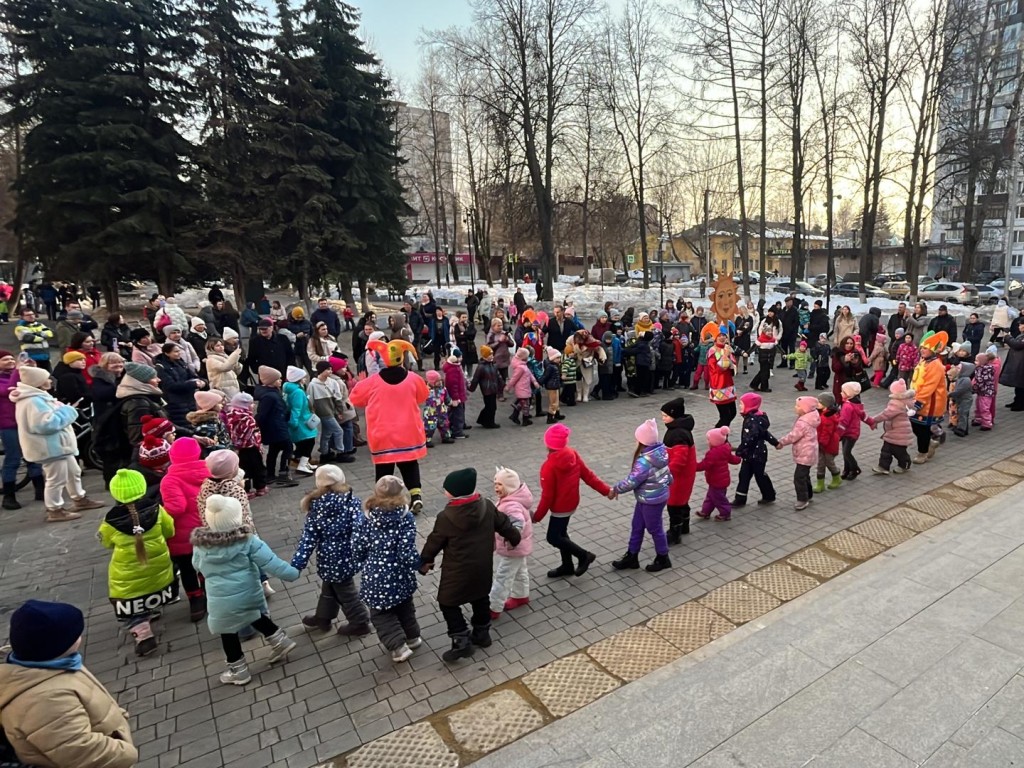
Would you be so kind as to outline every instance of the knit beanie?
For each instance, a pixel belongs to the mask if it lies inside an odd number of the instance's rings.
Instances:
[[[122,504],[128,504],[144,497],[147,491],[147,486],[144,476],[136,470],[124,469],[119,469],[109,484],[109,492],[116,501]]]
[[[305,314],[303,307],[297,306],[291,310],[290,314],[293,319],[298,320],[303,319]]]
[[[176,464],[195,461],[201,458],[202,448],[194,438],[190,437],[183,437],[175,440],[171,447],[169,455],[171,462]]]
[[[759,412],[762,404],[762,398],[759,394],[752,392],[748,392],[740,397],[741,409],[741,414],[755,413]]]
[[[84,616],[81,610],[70,604],[29,599],[11,614],[9,633],[12,653],[18,660],[30,662],[42,662],[54,660],[66,654],[84,632]]]
[[[347,483],[346,476],[341,468],[332,464],[323,464],[316,469],[315,476],[315,484],[317,488],[328,488],[337,485]]]
[[[175,427],[168,419],[158,416],[147,414],[140,418],[142,433],[145,436],[161,437],[175,431]]]
[[[821,408],[826,409],[835,408],[836,402],[834,395],[830,392],[823,392],[817,396],[817,401]]]
[[[30,387],[41,389],[50,378],[50,373],[41,368],[26,365],[19,369],[19,374],[20,380]]]
[[[475,468],[470,467],[462,469],[456,470],[447,475],[443,483],[443,489],[453,497],[457,498],[470,496],[475,493],[476,488],[477,474]]]
[[[898,399],[907,394],[907,383],[902,379],[898,378],[893,381],[889,388],[890,396]]]
[[[798,345],[801,350],[805,350],[808,348],[808,344],[806,340],[801,340]]]
[[[232,407],[247,409],[251,408],[254,401],[254,399],[252,395],[245,392],[240,392],[231,398],[230,403]]]
[[[258,369],[258,377],[262,386],[272,386],[282,379],[280,372],[276,369],[266,366],[261,365]]]
[[[902,338],[905,334],[906,332],[904,328],[897,328],[894,333],[895,338]]]
[[[304,369],[293,366],[288,366],[286,370],[286,378],[288,382],[297,383],[303,380],[307,375]]]
[[[335,357],[331,357],[329,360],[333,374],[338,374],[342,370],[347,369],[347,360],[345,359]]]
[[[205,461],[212,478],[220,480],[233,478],[237,474],[239,466],[239,460],[237,454],[230,450],[222,449],[214,451],[208,455]]]
[[[520,347],[515,353],[516,358],[522,361],[526,361],[530,356],[530,351],[524,347]]]
[[[151,336],[151,332],[144,328],[135,328],[130,331],[130,340],[134,343],[138,343],[143,339]]]
[[[516,491],[522,486],[522,482],[518,473],[511,469],[500,466],[496,468],[496,473],[494,478],[494,482],[501,485],[508,493]]]
[[[480,357],[485,359],[490,357],[493,355],[493,351],[491,347],[485,344],[480,346],[479,353],[480,351]],[[0,355],[1,358],[4,355]]]
[[[995,359],[998,355],[998,348],[993,344],[986,348],[985,353],[990,359]]]
[[[62,361],[64,364],[69,366],[78,361],[85,361],[85,355],[76,350],[71,350],[62,355]]]
[[[803,396],[796,399],[796,407],[798,412],[803,415],[816,411],[818,406],[818,398],[811,396]]]
[[[861,385],[857,382],[853,381],[849,381],[841,384],[841,391],[844,397],[850,399],[861,394],[862,390]]]
[[[640,445],[649,446],[656,444],[659,440],[658,428],[654,419],[648,419],[635,429],[634,435]]]
[[[322,360],[316,363],[315,370],[317,375],[318,375],[326,371],[332,370],[332,364],[326,360]]]
[[[243,526],[243,512],[241,504],[236,498],[215,494],[207,498],[205,506],[204,515],[207,527],[214,532],[228,532],[236,530]]]
[[[176,324],[170,324],[162,328],[166,337],[173,333],[181,333],[182,330],[181,327]]]
[[[408,503],[407,490],[403,482],[399,477],[392,475],[383,475],[376,483],[374,487],[373,498],[375,505],[388,500],[399,500],[400,502],[395,508],[402,506]]]
[[[155,437],[150,435],[144,437],[139,447],[139,464],[145,468],[155,470],[163,470],[169,464],[171,444],[161,437]]]
[[[225,327],[222,333],[222,337],[225,342],[236,341],[239,339],[239,334],[233,329],[229,327]]]
[[[558,350],[552,347],[547,347],[547,356],[549,361],[554,362],[562,358],[562,353]]]
[[[197,390],[194,395],[195,403],[199,411],[211,411],[219,404],[224,403],[226,396],[221,390],[212,389],[207,391]]]
[[[197,317],[192,318],[190,323],[192,331],[197,331],[201,327],[205,328],[206,324],[202,317],[197,316]]]
[[[157,377],[156,369],[148,365],[131,361],[129,361],[124,364],[125,375],[133,379],[142,383],[148,383]]]
[[[717,447],[727,442],[730,431],[729,427],[724,426],[722,427],[709,430],[706,434],[706,439],[711,447]]]
[[[8,357],[15,357],[14,353],[11,352],[6,350],[0,350],[0,359],[2,359]]]
[[[560,423],[556,423],[547,429],[544,434],[544,440],[546,447],[552,450],[561,450],[567,446],[571,432],[569,428]]]
[[[437,385],[441,380],[441,375],[438,371],[434,370],[430,370],[426,372],[426,380],[428,385],[433,386]]]
[[[683,397],[678,397],[661,406],[661,412],[664,413],[674,419],[678,419],[686,414],[685,405],[685,401]]]

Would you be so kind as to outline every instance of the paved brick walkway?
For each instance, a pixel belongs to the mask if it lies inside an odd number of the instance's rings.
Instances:
[[[226,766],[308,768],[628,628],[943,483],[983,469],[1019,450],[1020,417],[1000,408],[996,430],[947,444],[930,464],[901,477],[877,478],[865,474],[859,481],[817,498],[809,510],[794,512],[789,451],[771,453],[769,468],[780,494],[774,507],[738,510],[730,523],[698,522],[684,544],[673,549],[674,569],[657,574],[612,572],[609,563],[625,549],[632,506],[626,498],[613,502],[588,492],[573,524],[574,539],[599,555],[593,569],[583,579],[549,582],[544,574],[558,559],[543,539],[546,523],[539,527],[534,558],[532,604],[496,621],[493,646],[453,669],[438,658],[447,646],[444,625],[433,601],[437,576],[424,577],[416,600],[425,643],[408,664],[395,667],[373,637],[347,642],[333,636],[305,635],[298,620],[313,609],[319,587],[313,570],[271,599],[273,618],[301,640],[286,665],[269,669],[263,661],[267,652],[259,639],[246,644],[256,659],[254,683],[244,688],[222,686],[215,680],[223,665],[220,643],[204,626],[189,624],[185,606],[172,606],[159,623],[161,653],[138,661],[129,638],[118,630],[105,595],[107,554],[93,536],[102,514],[94,513],[76,524],[45,526],[40,504],[0,516],[0,636],[6,633],[6,615],[22,600],[33,595],[71,601],[88,610],[87,663],[131,713],[144,768]],[[447,470],[470,464],[477,467],[485,491],[495,464],[512,465],[536,489],[538,469],[543,458],[542,424],[518,429],[505,420],[501,431],[472,430],[471,439],[435,448],[423,464],[427,514],[417,522],[421,536],[427,533],[442,499],[440,485]],[[568,411],[575,445],[599,475],[610,481],[625,476],[634,445],[632,431],[641,420],[657,415],[662,397],[582,405]],[[290,558],[301,529],[300,489],[276,492],[252,505],[261,534],[283,558]],[[780,436],[793,420],[791,378],[781,370],[765,403]],[[698,445],[716,417],[702,392],[687,394],[697,421]],[[364,457],[345,469],[356,492],[365,496],[373,481],[372,467]],[[881,443],[876,433],[866,432],[856,451],[867,474]],[[874,390],[864,397],[869,414],[881,410],[885,395]],[[693,497],[698,505],[705,488],[700,476]],[[648,541],[641,556],[644,563],[654,555]],[[98,486],[96,473],[87,473],[87,487]],[[471,422],[480,403],[471,398]]]

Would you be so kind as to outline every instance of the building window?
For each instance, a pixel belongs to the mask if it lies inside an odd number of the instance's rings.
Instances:
[[[1014,243],[1024,243],[1024,230],[1014,230]]]
[[[1024,254],[1020,253],[1013,253],[1011,257],[1011,266],[1015,268],[1019,268],[1024,266]]]
[[[1018,205],[1016,211],[1016,219],[1024,219],[1024,205]]]

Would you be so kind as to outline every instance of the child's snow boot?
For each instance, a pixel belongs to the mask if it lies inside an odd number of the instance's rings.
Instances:
[[[640,566],[638,559],[638,553],[634,553],[627,551],[620,559],[612,562],[613,568],[617,570],[630,569],[638,569]]]
[[[557,422],[557,420],[554,415],[550,413],[547,415],[547,419],[546,423],[549,424],[553,424]]]
[[[459,633],[452,635],[452,645],[450,650],[446,651],[442,654],[442,659],[446,662],[454,662],[464,658],[468,658],[472,657],[474,650],[470,638],[470,634],[467,630]]]
[[[655,559],[644,568],[648,572],[657,572],[666,569],[671,568],[672,564],[667,553],[662,555],[657,555]]]
[[[158,647],[157,641],[153,634],[150,622],[148,620],[139,623],[131,627],[130,631],[135,641],[135,651],[138,656],[146,656],[156,651]]]
[[[296,642],[288,637],[284,630],[279,628],[274,634],[267,638],[272,648],[268,661],[272,664],[284,660],[287,656],[296,646]]]
[[[841,486],[842,482],[842,478],[837,475],[833,476],[830,482],[827,486],[828,490],[833,490],[837,489]]]
[[[228,664],[227,670],[219,676],[220,682],[224,684],[243,685],[249,683],[252,679],[246,662],[243,658],[242,660]]]
[[[818,478],[815,484],[813,489],[815,493],[824,493],[826,488],[825,482],[824,478]]]
[[[15,489],[16,485],[13,481],[8,483],[3,483],[3,493],[2,508],[6,510],[15,510],[20,509],[22,505],[17,500],[15,494]]]
[[[488,647],[493,643],[489,633],[490,627],[490,623],[486,624],[473,626],[470,638],[473,645],[483,648]]]
[[[200,591],[188,594],[190,613],[190,621],[196,623],[205,618],[207,610],[207,602],[204,592]]]

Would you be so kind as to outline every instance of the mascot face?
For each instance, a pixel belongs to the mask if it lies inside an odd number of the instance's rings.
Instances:
[[[715,316],[720,320],[734,320],[737,314],[737,307],[738,291],[731,272],[721,274],[716,282],[712,284],[714,290],[711,296]]]

